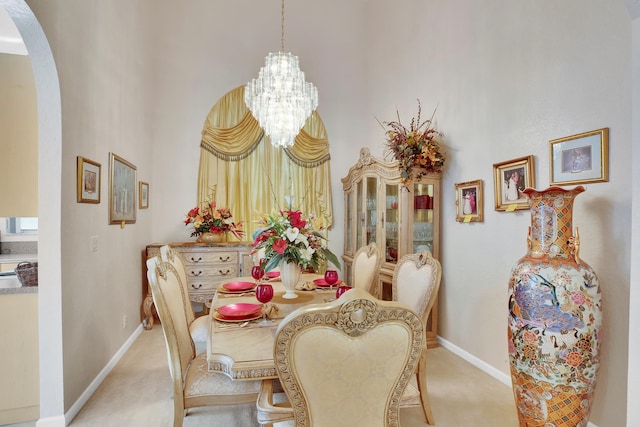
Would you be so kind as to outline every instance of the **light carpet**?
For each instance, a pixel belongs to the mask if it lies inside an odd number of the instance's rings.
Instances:
[[[161,326],[156,325],[151,331],[143,331],[131,347],[72,422],[70,427],[144,427],[171,426],[173,409],[171,385],[166,352]],[[519,426],[511,389],[444,348],[436,348],[428,350],[428,389],[433,413],[437,427],[510,427]],[[227,426],[240,427],[257,425],[254,405],[237,407],[211,407],[190,409],[184,421],[184,427]],[[427,426],[419,407],[401,409],[401,422],[403,427]]]

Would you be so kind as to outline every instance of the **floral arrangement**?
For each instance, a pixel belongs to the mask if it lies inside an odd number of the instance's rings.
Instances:
[[[383,122],[382,127],[386,126],[387,146],[399,164],[402,180],[406,184],[409,179],[424,176],[427,171],[441,171],[444,165],[445,158],[438,139],[443,135],[432,127],[434,117],[421,123],[421,105],[418,99],[418,112],[417,117],[413,117],[408,128],[401,123],[399,115],[397,121]]]
[[[282,210],[270,215],[262,215],[259,221],[261,226],[254,234],[254,250],[265,249],[265,261],[264,270],[269,271],[276,267],[282,262],[290,262],[298,264],[303,268],[311,266],[317,271],[322,260],[330,262],[339,268],[340,264],[337,257],[328,249],[326,239],[319,231],[324,230],[324,217],[305,217],[300,210]]]
[[[229,232],[240,240],[244,235],[241,222],[236,224],[233,219],[231,212],[228,208],[216,208],[216,201],[205,201],[201,207],[196,206],[187,213],[184,222],[186,226],[193,225],[193,231],[190,237],[194,237],[206,232],[217,233],[225,233]]]

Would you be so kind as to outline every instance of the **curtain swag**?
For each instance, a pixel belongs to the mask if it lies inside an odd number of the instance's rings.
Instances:
[[[222,160],[229,161],[235,161],[244,159],[252,153],[261,141],[268,141],[268,137],[265,137],[264,132],[244,103],[244,86],[240,86],[224,95],[214,106],[208,115],[203,128],[202,134],[201,147]],[[299,166],[306,167],[316,167],[330,160],[328,140],[324,124],[315,110],[308,119],[297,137],[293,147],[285,149],[288,157]]]
[[[216,188],[215,200],[218,205],[230,208],[236,220],[242,221],[249,240],[257,225],[258,214],[289,206],[311,215],[324,217],[326,225],[330,227],[333,221],[329,145],[325,127],[319,115],[314,110],[297,136],[294,146],[284,149],[272,146],[268,137],[245,105],[244,98],[244,85],[225,94],[211,109],[204,123],[200,145],[201,149],[198,177],[198,203],[210,199],[210,188]]]

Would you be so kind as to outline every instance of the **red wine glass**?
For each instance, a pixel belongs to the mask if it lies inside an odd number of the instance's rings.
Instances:
[[[256,288],[256,296],[257,300],[263,304],[263,318],[262,323],[267,323],[271,321],[267,319],[266,307],[266,303],[272,300],[274,295],[274,291],[272,285],[268,283],[260,283]]]
[[[337,283],[338,279],[338,274],[336,270],[326,270],[324,277],[325,282],[329,285],[331,289],[334,284]]]
[[[251,275],[256,282],[256,284],[259,284],[261,279],[264,275],[264,271],[261,265],[254,265],[251,270]]]
[[[336,299],[339,299],[341,295],[352,288],[351,286],[343,285],[344,286],[339,286],[336,291]]]

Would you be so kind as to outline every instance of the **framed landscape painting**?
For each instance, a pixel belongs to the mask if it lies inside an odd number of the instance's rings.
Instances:
[[[136,223],[136,166],[117,155],[110,153],[110,171],[109,194],[109,224],[115,224]]]

